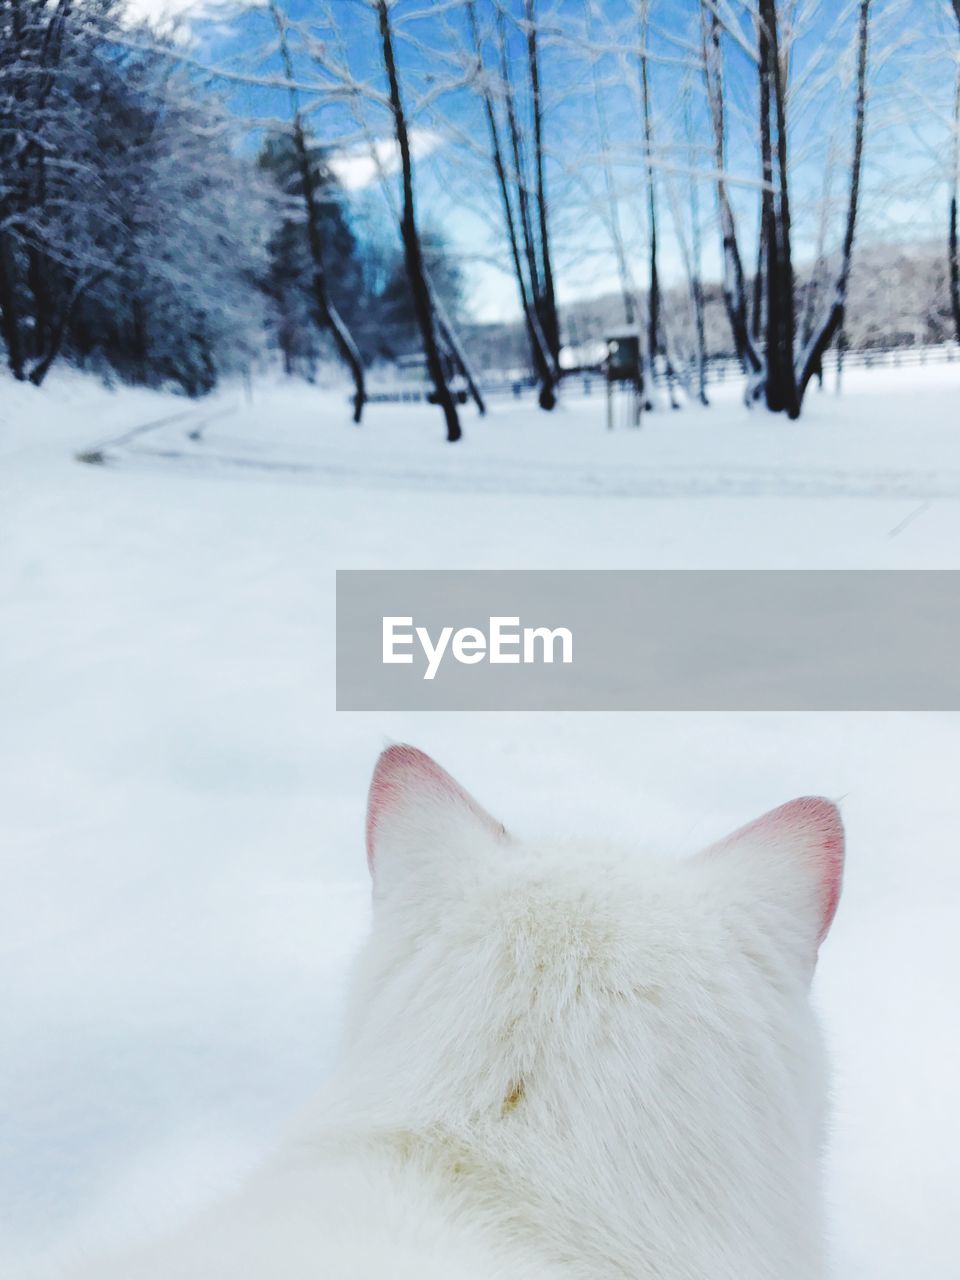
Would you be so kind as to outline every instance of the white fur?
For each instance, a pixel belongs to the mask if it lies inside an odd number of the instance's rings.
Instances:
[[[596,1280],[817,1280],[823,1273],[818,1169],[824,1093],[820,1048],[807,997],[823,917],[823,829],[833,810],[819,801],[755,825],[699,858],[677,864],[591,844],[525,845],[512,840],[433,764],[409,748],[394,748],[381,759],[370,802],[375,918],[372,936],[355,975],[350,1018],[338,1073],[298,1136],[236,1199],[208,1215],[166,1248],[89,1272],[99,1280]]]

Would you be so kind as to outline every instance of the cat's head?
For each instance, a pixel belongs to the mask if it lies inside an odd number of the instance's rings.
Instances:
[[[822,1092],[818,1039],[806,1000],[818,953],[838,906],[843,862],[843,832],[836,805],[820,797],[793,800],[690,859],[667,859],[585,841],[543,845],[516,840],[429,757],[410,746],[393,746],[381,755],[370,788],[366,849],[373,881],[373,935],[358,972],[350,1053],[356,1068],[390,1080],[391,1104],[411,1127],[433,1125],[515,1153],[526,1141],[550,1145],[552,1166],[595,1155],[594,1187],[619,1178],[701,1180],[709,1201],[724,1204],[724,1183],[768,1173],[773,1187],[789,1174],[790,1162],[816,1156]]]
[[[546,893],[553,869],[558,893],[571,878],[605,898],[605,873],[647,881],[652,866],[648,855],[565,844],[551,849],[519,842],[434,760],[413,746],[395,744],[380,754],[370,786],[366,822],[366,851],[377,911],[396,925],[419,932],[434,911],[445,919],[456,906],[471,908],[471,890],[484,899],[501,894],[505,886],[538,883]],[[726,923],[732,948],[758,930],[781,948],[809,978],[838,906],[844,862],[844,833],[837,805],[823,797],[804,797],[780,806],[703,851],[697,858],[660,867],[692,908],[699,897],[709,897],[715,924]]]

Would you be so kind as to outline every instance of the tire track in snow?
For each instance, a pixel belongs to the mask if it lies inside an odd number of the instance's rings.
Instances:
[[[447,467],[370,454],[361,464],[307,449],[294,456],[277,451],[268,438],[254,440],[228,436],[207,437],[208,426],[239,413],[239,403],[208,411],[188,410],[141,425],[77,454],[78,460],[96,464],[172,471],[215,479],[287,480],[327,487],[349,486],[362,490],[407,490],[419,492],[578,497],[668,498],[741,497],[786,498],[878,498],[911,499],[919,503],[960,498],[960,471],[726,465],[682,464],[591,466],[472,456]]]
[[[149,433],[186,422],[190,427],[186,437],[199,443],[206,428],[211,422],[235,413],[239,410],[236,404],[215,410],[198,413],[195,407],[138,425],[116,436],[108,438],[75,454],[75,460],[92,465],[111,465],[122,459],[131,442]]]

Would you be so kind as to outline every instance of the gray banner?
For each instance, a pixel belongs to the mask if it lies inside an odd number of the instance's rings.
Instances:
[[[405,572],[347,571],[337,573],[337,708],[344,711],[403,710],[511,711],[520,710],[960,710],[960,573],[952,571],[703,571]]]

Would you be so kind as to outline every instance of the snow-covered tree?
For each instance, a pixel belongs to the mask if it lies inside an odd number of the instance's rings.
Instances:
[[[211,389],[221,371],[243,364],[258,343],[262,322],[256,278],[264,267],[265,202],[249,166],[234,158],[227,115],[159,52],[134,52],[116,43],[117,17],[113,0],[0,1],[0,182],[0,309],[8,362],[14,376],[40,384],[62,352],[110,367],[137,381],[175,381],[194,394]]]

